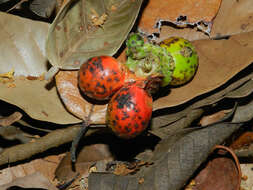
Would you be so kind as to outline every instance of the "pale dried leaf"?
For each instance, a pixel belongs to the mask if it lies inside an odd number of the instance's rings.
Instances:
[[[216,122],[221,120],[221,119],[225,117],[226,113],[230,112],[228,111],[230,110],[222,110],[213,114],[202,117],[200,121],[200,125],[203,126],[209,125]]]
[[[8,84],[0,85],[0,99],[11,104],[15,105],[23,110],[31,117],[35,119],[45,121],[62,124],[77,123],[81,120],[72,115],[66,110],[59,97],[57,93],[56,87],[52,86],[51,90],[47,88],[48,82],[44,80],[42,81],[38,80],[16,79],[13,83],[16,86],[12,88],[8,88]]]
[[[35,21],[4,13],[0,13],[0,23],[1,27],[0,34],[1,38],[0,49],[0,73],[5,73],[14,70],[16,76],[24,75],[25,76],[31,75],[32,76],[39,76],[47,71],[47,59],[45,55],[45,42],[49,26],[49,24],[41,22]]]

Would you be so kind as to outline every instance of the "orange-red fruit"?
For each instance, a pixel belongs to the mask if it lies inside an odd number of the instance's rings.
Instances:
[[[106,118],[108,125],[117,136],[127,139],[135,137],[144,131],[147,127],[151,118],[152,112],[152,98],[143,88],[139,86],[137,82],[133,82],[125,85],[118,91],[114,94],[108,105]]]
[[[112,95],[124,85],[125,73],[123,69],[116,59],[112,57],[108,56],[99,56],[91,58],[83,64],[80,68],[78,78],[79,86],[82,92],[89,97],[98,100],[105,100],[109,99]]]

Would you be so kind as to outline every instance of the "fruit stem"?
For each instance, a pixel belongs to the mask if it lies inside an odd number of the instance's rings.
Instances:
[[[79,142],[82,136],[87,132],[90,125],[90,119],[93,112],[94,104],[92,104],[89,114],[86,120],[83,120],[82,124],[82,128],[80,130],[77,134],[75,138],[73,139],[70,151],[71,156],[71,160],[73,164],[75,163],[76,161],[76,150]],[[74,165],[73,165],[72,166],[72,167],[75,172],[75,168]]]

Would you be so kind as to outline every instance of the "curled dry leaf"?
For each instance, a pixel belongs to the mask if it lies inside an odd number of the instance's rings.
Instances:
[[[140,20],[139,27],[142,31],[150,33],[158,32],[158,29],[155,29],[156,22],[160,20],[170,22],[176,25],[181,26],[186,26],[187,24],[192,25],[197,25],[201,30],[199,23],[203,23],[207,25],[211,26],[212,21],[218,11],[220,6],[221,0],[216,0],[208,1],[202,0],[187,0],[189,1],[181,0],[176,1],[172,0],[150,0],[147,5],[144,9],[142,16]]]
[[[7,117],[1,118],[0,116],[0,126],[4,126],[2,127],[8,126],[17,121],[21,119],[22,115],[20,112],[14,112],[14,113]]]
[[[238,149],[249,146],[249,145],[253,144],[253,132],[245,132],[234,141],[232,143],[230,146],[232,149]]]
[[[90,103],[82,96],[78,87],[78,77],[77,79],[78,72],[76,71],[60,71],[56,76],[56,83],[60,96],[66,107],[69,111],[70,112],[79,118],[83,120],[87,118],[91,109],[92,104]],[[105,116],[107,105],[95,105],[93,109],[93,111],[91,115],[90,122],[94,124],[104,124],[105,122]]]
[[[210,160],[206,166],[194,179],[195,183],[192,187],[192,190],[197,190],[201,189],[210,190],[216,189],[229,190],[233,189],[234,190],[240,190],[241,174],[240,163],[239,165],[238,159],[235,155],[230,149],[227,148],[225,149],[230,151],[230,155],[232,152],[232,160],[230,157],[217,153],[215,154],[217,157]]]

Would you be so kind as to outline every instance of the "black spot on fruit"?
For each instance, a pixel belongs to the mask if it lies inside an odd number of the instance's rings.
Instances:
[[[117,77],[116,77],[113,79],[117,82],[119,82],[121,80]]]
[[[112,80],[112,78],[107,78],[107,80],[106,78],[107,82],[111,82]]]
[[[97,94],[101,94],[102,95],[106,93],[107,91],[104,85],[102,84],[101,86],[100,82],[97,82],[96,85],[97,91],[98,89]]]
[[[123,115],[124,116],[120,119],[124,120],[128,118],[130,118],[130,117],[126,111],[122,111]]]
[[[96,58],[98,59],[93,60],[92,64],[98,69],[102,71],[104,70],[104,67],[103,66],[101,57]]]
[[[127,126],[125,126],[125,130],[127,133],[131,132],[131,129]]]
[[[139,127],[139,126],[136,122],[134,125],[135,130],[136,129],[140,128]]]
[[[123,106],[128,106],[126,107],[131,108],[131,105],[135,105],[134,104],[131,100],[131,94],[129,93],[125,94],[122,94],[117,96],[115,99],[116,100],[118,104],[117,103],[117,108],[122,109],[125,107]]]
[[[144,121],[141,122],[142,126],[146,126],[146,122]]]
[[[89,71],[93,74],[95,70],[92,66],[89,66]]]
[[[112,70],[112,74],[115,75],[117,75],[117,72],[114,70]]]

